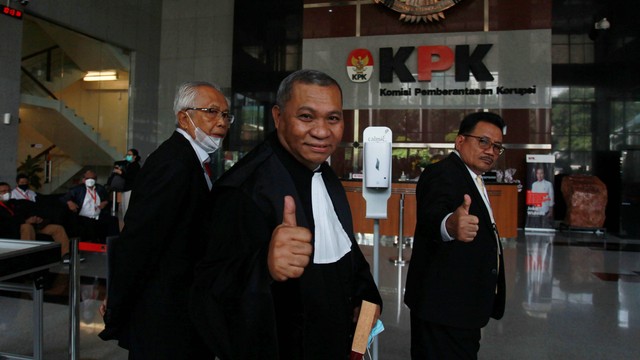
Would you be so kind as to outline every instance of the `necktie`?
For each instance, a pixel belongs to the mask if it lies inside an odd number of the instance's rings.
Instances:
[[[208,161],[204,161],[206,162],[203,162],[204,168],[206,172],[210,179],[212,179],[212,170],[209,162]]]
[[[482,175],[476,175],[475,179],[479,189],[479,191],[481,195],[489,213],[492,223],[495,223],[490,203],[483,180],[481,176]]]
[[[483,178],[479,175],[476,175],[476,182],[481,190],[481,195],[484,196],[484,185],[482,179]]]

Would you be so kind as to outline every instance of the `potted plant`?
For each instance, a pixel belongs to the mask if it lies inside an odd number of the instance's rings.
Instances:
[[[41,178],[39,174],[43,172],[44,168],[40,164],[40,160],[29,155],[27,157],[20,165],[17,169],[17,172],[20,173],[26,174],[32,187],[37,190],[42,186],[41,182]]]

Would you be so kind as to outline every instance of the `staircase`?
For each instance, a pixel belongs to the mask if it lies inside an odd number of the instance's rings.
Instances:
[[[36,129],[76,162],[80,164],[90,164],[98,166],[109,166],[123,156],[87,124],[60,100],[49,99],[26,94],[21,94],[20,120],[26,124]]]
[[[127,53],[121,49],[35,18],[27,17],[24,22],[25,32],[30,33],[30,40],[23,43],[20,119],[20,152],[33,155],[33,150],[27,150],[29,145],[39,148],[43,146],[48,151],[40,153],[41,159],[48,158],[50,166],[49,180],[39,191],[45,194],[58,191],[85,167],[110,170],[114,162],[122,158],[123,142],[126,146],[127,102],[115,112],[113,98],[118,92],[126,94],[128,83],[129,58]],[[121,79],[113,82],[85,83],[81,80],[87,70],[118,69]],[[63,100],[69,101],[78,111],[68,107]]]

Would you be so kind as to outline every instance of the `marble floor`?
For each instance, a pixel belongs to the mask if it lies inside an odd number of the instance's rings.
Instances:
[[[640,239],[620,239],[613,234],[600,234],[564,231],[553,234],[520,233],[519,238],[503,240],[507,275],[507,308],[504,318],[499,321],[491,320],[482,332],[481,359],[637,359],[640,353],[640,249]],[[386,329],[379,336],[378,359],[385,360],[409,359],[409,310],[402,302],[402,292],[407,266],[397,266],[391,261],[399,255],[392,238],[382,237],[379,255],[379,282],[384,301],[383,323]],[[105,256],[99,253],[87,253],[85,262],[80,265],[81,280],[80,347],[78,359],[127,359],[127,353],[111,342],[103,342],[95,336],[102,329],[102,322],[97,312],[104,290]],[[45,297],[44,316],[44,360],[69,359],[69,310],[67,304],[67,269],[63,265],[54,268]],[[0,353],[22,354],[28,356],[32,353],[31,302],[28,298],[0,292]],[[361,247],[371,263],[373,255],[372,236],[360,236]],[[410,259],[410,248],[402,251],[402,259]]]

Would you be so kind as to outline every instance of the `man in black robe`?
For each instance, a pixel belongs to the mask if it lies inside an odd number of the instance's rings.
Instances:
[[[378,304],[378,316],[382,302],[366,261],[354,238],[351,215],[345,192],[338,178],[325,161],[336,149],[341,140],[344,127],[341,90],[335,80],[318,71],[302,70],[292,74],[281,83],[272,112],[277,130],[222,177],[215,185],[210,198],[212,211],[204,226],[209,243],[204,260],[198,265],[191,300],[192,317],[202,336],[220,359],[347,359],[355,323],[362,299]]]

